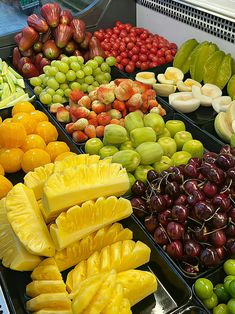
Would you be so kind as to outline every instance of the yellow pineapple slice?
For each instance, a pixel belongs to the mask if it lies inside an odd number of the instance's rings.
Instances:
[[[99,162],[91,165],[82,165],[66,169],[62,172],[54,173],[49,177],[44,186],[44,191],[42,201],[43,206],[48,213],[49,214],[55,217],[61,212],[70,207],[84,202],[88,200],[92,200],[102,196],[106,197],[112,195],[119,196],[125,193],[129,187],[129,181],[126,170],[119,164],[113,163],[111,164],[106,162],[104,163]]]
[[[72,291],[82,281],[91,276],[114,269],[118,272],[121,272],[130,269],[136,268],[148,262],[150,258],[150,254],[151,252],[149,247],[140,241],[136,242],[129,240],[123,240],[115,243],[104,248],[99,252],[94,253],[86,260],[81,262],[72,270],[68,274],[66,283],[68,291]]]
[[[26,309],[31,312],[33,312],[45,309],[50,310],[71,310],[71,302],[69,298],[67,293],[44,293],[46,294],[41,294],[34,298],[26,302]]]
[[[40,211],[34,194],[32,190],[21,183],[17,183],[8,194],[6,198],[6,205],[7,217],[15,233],[21,242],[29,252],[36,255],[49,256],[53,256],[55,253],[55,247],[43,218]]]
[[[51,265],[42,266],[38,265],[33,271],[31,275],[31,279],[34,280],[62,280],[62,276],[59,271],[57,266]]]
[[[34,170],[27,173],[24,177],[24,184],[28,187],[32,189],[34,193],[37,200],[40,199],[41,199],[43,192],[43,186],[45,182],[48,178],[53,172],[54,168],[54,164],[52,163],[50,163],[43,166],[35,168]]]
[[[8,220],[6,210],[6,199],[4,198],[0,200],[0,259],[2,259],[2,263],[5,267],[9,267],[11,269],[19,271],[30,271],[34,269],[40,262],[41,258],[28,252],[19,240],[15,234]]]
[[[75,206],[71,208],[66,212],[61,213],[57,218],[54,225],[53,223],[50,227],[51,236],[54,242],[57,249],[59,250],[63,249],[72,243],[76,241],[109,224],[130,216],[132,212],[132,207],[130,201],[126,199],[122,198],[117,199],[115,196],[111,196],[106,199],[102,197],[98,198],[96,202],[92,201],[88,201],[84,203],[80,206]]]
[[[119,311],[122,303],[123,295],[123,289],[122,285],[118,284],[117,283],[113,291],[110,301],[106,307],[105,307],[101,313],[104,314],[119,314]]]
[[[54,310],[46,309],[42,309],[44,310],[40,310],[32,313],[33,314],[73,314],[72,310],[59,310],[55,309],[57,310],[53,309]]]
[[[123,297],[119,311],[119,313],[117,314],[132,314],[131,308],[130,307],[130,303],[128,299],[124,298]]]
[[[26,293],[29,297],[33,298],[41,294],[46,293],[53,293],[66,292],[66,288],[65,283],[61,280],[35,280],[31,282],[26,286]]]
[[[100,160],[100,156],[96,155],[80,154],[81,155],[73,156],[69,157],[64,159],[60,161],[56,161],[55,164],[54,172],[62,172],[66,169],[68,168],[72,168],[81,165],[90,165],[94,163],[98,163]]]
[[[51,258],[47,258],[41,261],[40,265],[37,266],[45,266],[50,265],[57,266],[56,262],[55,261],[54,257],[49,257]]]
[[[139,302],[143,299],[157,290],[157,281],[155,275],[150,272],[138,270],[131,269],[117,274],[117,282],[122,285],[122,286],[124,290],[124,298],[127,298],[130,302],[131,306],[133,306]]]
[[[54,258],[57,264],[60,271],[65,270],[79,263],[79,262],[88,258],[96,251],[100,251],[104,247],[113,243],[124,240],[131,240],[133,235],[131,230],[127,228],[124,229],[120,223],[114,223],[114,224],[104,227],[80,240],[71,244],[64,249],[60,251],[56,251]]]

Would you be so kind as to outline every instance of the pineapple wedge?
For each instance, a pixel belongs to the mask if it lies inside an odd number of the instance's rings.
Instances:
[[[41,294],[48,293],[53,293],[66,292],[66,287],[64,282],[62,281],[64,280],[35,280],[31,282],[26,286],[26,293],[29,297],[33,298]]]
[[[57,266],[51,265],[42,266],[38,265],[33,271],[31,275],[31,279],[35,281],[38,280],[62,280],[62,276],[60,272],[59,271]]]
[[[15,234],[7,218],[6,207],[6,199],[4,198],[0,200],[0,258],[2,261],[3,266],[8,267],[13,270],[20,271],[30,271],[34,269],[40,262],[41,258],[28,252],[19,240]]]
[[[46,294],[41,294],[34,298],[26,302],[26,309],[31,312],[39,311],[44,309],[49,310],[71,310],[71,302],[69,298],[67,293],[44,293]]]
[[[157,290],[157,281],[155,276],[150,272],[138,270],[131,269],[117,274],[117,282],[122,285],[122,286],[124,290],[124,298],[127,298],[130,302],[131,306],[133,306],[139,302],[143,299]]]
[[[55,253],[55,249],[54,244],[50,236],[49,232],[39,209],[36,199],[32,190],[21,183],[17,183],[8,194],[6,198],[6,205],[7,217],[15,233],[21,242],[29,252],[36,255],[47,256],[53,256]]]
[[[124,240],[131,240],[133,236],[132,231],[126,227],[125,230],[120,223],[114,223],[114,224],[104,227],[93,233],[78,241],[73,243],[64,249],[60,251],[56,251],[54,258],[59,269],[61,271],[65,270],[79,263],[79,262],[88,258],[96,251],[100,251],[104,247],[113,243]]]
[[[117,272],[121,272],[130,269],[136,268],[148,262],[150,258],[150,254],[151,252],[149,247],[140,241],[136,242],[129,240],[123,240],[115,243],[102,249],[100,252],[96,252],[90,256],[87,260],[81,262],[72,270],[68,274],[66,283],[67,289],[70,292],[76,288],[80,282],[91,276],[109,271],[114,268]]]
[[[35,168],[34,170],[27,173],[24,177],[24,184],[28,187],[32,189],[34,193],[37,200],[41,199],[43,192],[43,187],[45,182],[48,178],[53,172],[54,168],[54,164],[52,163],[50,163],[43,166]]]
[[[102,196],[106,197],[111,195],[120,196],[124,194],[129,188],[129,179],[126,170],[119,164],[113,163],[111,164],[106,162],[104,163],[101,162],[89,165],[82,165],[72,168],[64,169],[64,172],[53,173],[46,182],[44,186],[44,192],[42,198],[42,202],[43,206],[48,213],[48,216],[54,217],[58,216],[61,212],[70,207],[84,202],[90,200],[96,199]]]
[[[118,314],[132,314],[131,308],[130,307],[130,303],[128,299],[124,298],[123,297],[121,304]]]
[[[119,314],[120,308],[122,304],[123,296],[123,289],[122,285],[118,284],[117,283],[113,291],[113,293],[111,299],[109,303],[104,309],[101,313],[104,314]]]
[[[126,199],[122,198],[117,199],[115,196],[111,196],[106,199],[102,197],[98,198],[96,202],[92,201],[88,201],[84,203],[80,206],[75,206],[71,208],[66,212],[60,214],[57,218],[54,225],[53,223],[50,227],[51,236],[56,246],[57,250],[63,249],[74,242],[79,240],[99,229],[119,220],[126,218],[132,214],[132,207],[130,201]]]
[[[40,310],[32,313],[33,314],[75,314],[71,311],[73,310],[58,310],[52,309],[54,310],[46,309],[42,309],[44,310]]]

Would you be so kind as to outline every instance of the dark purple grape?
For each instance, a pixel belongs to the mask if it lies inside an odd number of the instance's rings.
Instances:
[[[172,208],[172,219],[177,221],[181,223],[185,223],[186,219],[187,221],[188,215],[188,208],[186,206],[182,205],[174,205]]]
[[[158,220],[161,225],[165,227],[169,222],[171,218],[171,210],[167,209],[163,211],[158,214]]]
[[[220,260],[217,253],[215,248],[211,247],[206,247],[208,248],[203,249],[202,253],[201,251],[200,260],[201,262],[204,266],[209,268],[218,266],[218,265],[220,262]]]
[[[228,218],[226,213],[218,212],[216,213],[215,213],[211,221],[212,225],[214,229],[219,229],[227,225],[228,221]]]
[[[205,195],[202,191],[198,190],[194,191],[193,190],[192,194],[187,197],[187,201],[189,205],[194,205],[199,202],[204,200],[205,199]]]
[[[181,241],[177,240],[175,240],[168,244],[167,244],[165,249],[167,254],[173,259],[176,260],[180,260],[182,258],[183,254],[183,246]]]
[[[132,186],[131,190],[134,195],[139,196],[143,196],[145,194],[146,188],[145,184],[140,180],[136,180],[134,184]]]
[[[221,247],[225,245],[227,239],[224,231],[222,230],[218,230],[214,232],[210,235],[211,240],[211,244],[212,243],[214,247],[219,248],[217,247]]]
[[[208,230],[207,226],[201,227],[197,226],[195,227],[194,228],[194,234],[197,241],[202,242],[207,242],[209,238],[208,231]]]
[[[144,224],[146,228],[149,232],[153,234],[154,232],[154,231],[158,225],[158,220],[156,216],[154,215],[149,215],[151,216],[147,216],[144,221]]]
[[[231,201],[229,197],[225,194],[218,194],[213,197],[212,202],[215,207],[216,208],[220,208],[220,210],[226,212],[230,209],[231,205]]]
[[[204,153],[203,158],[203,162],[208,162],[206,163],[214,164],[215,161],[218,155],[214,152],[206,152],[208,153]]]
[[[209,181],[208,181],[204,184],[203,189],[203,191],[206,196],[210,198],[214,197],[218,191],[218,189],[217,185]]]
[[[221,155],[220,153],[216,159],[215,164],[220,168],[225,171],[229,170],[228,169],[233,167],[234,165],[234,160],[232,155],[231,154],[221,153]]]
[[[211,204],[207,203],[204,201],[200,201],[196,203],[194,207],[194,211],[196,216],[199,220],[200,221],[204,221],[209,219],[211,218],[214,212],[214,208]]]
[[[154,193],[150,199],[150,207],[151,211],[156,212],[154,211],[159,212],[160,212],[165,209],[166,209],[166,201],[163,195],[155,195]]]
[[[200,244],[197,241],[193,240],[189,240],[184,243],[184,248],[185,254],[191,257],[196,257],[200,255],[202,249]]]
[[[184,171],[184,175],[189,178],[198,178],[199,172],[199,171],[196,165],[192,164],[188,163],[190,164],[185,165]]]
[[[147,174],[147,180],[150,182],[152,182],[158,179],[159,175],[158,174],[155,170],[149,170]]]
[[[165,193],[167,194],[174,199],[175,199],[179,196],[180,192],[180,188],[178,183],[176,182],[168,182],[166,185],[165,189]]]
[[[168,237],[165,230],[160,226],[156,228],[154,234],[154,238],[157,244],[161,245],[165,245],[169,242]]]
[[[229,224],[229,226],[225,229],[225,233],[228,238],[235,238],[235,225],[233,224]]]
[[[186,205],[187,203],[187,196],[184,194],[182,194],[174,201],[174,205]]]
[[[169,222],[166,228],[167,233],[172,240],[180,240],[183,236],[184,231],[184,227],[179,223],[175,222]]]
[[[188,180],[183,183],[184,191],[185,189],[186,193],[191,194],[195,191],[198,191],[198,182],[196,180],[190,179],[192,180]]]
[[[131,200],[131,204],[133,208],[133,212],[138,218],[142,218],[146,216],[148,214],[146,202],[140,198],[132,198]]]

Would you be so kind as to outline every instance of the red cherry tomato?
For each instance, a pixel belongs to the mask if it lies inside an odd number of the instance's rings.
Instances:
[[[138,68],[141,68],[141,61],[138,60],[135,65],[137,69]]]
[[[147,55],[145,54],[140,54],[139,56],[139,60],[142,62],[146,62],[148,59]]]
[[[119,50],[122,52],[126,51],[126,47],[124,43],[121,43],[119,47]]]
[[[127,66],[126,64],[125,71],[128,73],[132,73],[134,71],[135,67],[133,65],[129,64]]]
[[[159,50],[157,51],[157,55],[159,58],[164,56],[165,53],[163,52],[165,51]]]
[[[139,60],[139,56],[136,54],[132,56],[131,59],[133,62],[137,62]]]
[[[137,46],[134,46],[132,49],[133,54],[139,54],[140,50],[141,49]]]
[[[117,63],[121,63],[119,62],[123,59],[122,58],[119,54],[116,58]]]
[[[140,69],[143,71],[148,69],[149,68],[149,64],[146,62],[142,62],[141,65]]]
[[[133,54],[132,50],[129,50],[128,53],[128,57],[132,58]]]
[[[122,58],[127,58],[128,57],[128,53],[125,51],[123,52],[121,52],[120,55]]]
[[[121,64],[124,66],[126,66],[129,62],[130,60],[128,58],[124,58],[121,60]]]
[[[164,57],[160,57],[158,60],[159,64],[165,64],[166,63],[166,59]]]
[[[132,48],[136,45],[132,42],[128,42],[127,45],[127,49],[129,50],[134,49]]]
[[[124,71],[124,66],[123,65],[119,63],[119,64],[116,65],[119,70]]]
[[[170,54],[169,54],[165,56],[165,59],[167,63],[172,61],[174,57]]]

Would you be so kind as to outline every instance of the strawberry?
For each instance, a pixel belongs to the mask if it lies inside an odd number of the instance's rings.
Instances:
[[[71,123],[66,124],[65,128],[68,134],[72,134],[74,131],[73,127],[74,123],[71,122]]]
[[[113,108],[122,112],[126,107],[125,103],[122,101],[120,101],[116,99],[113,103]]]
[[[106,110],[106,106],[104,104],[97,100],[94,100],[92,103],[91,107],[94,112],[98,114],[102,113],[100,112],[105,112]]]
[[[98,138],[102,138],[104,135],[104,131],[105,127],[101,125],[99,126],[97,126],[96,129],[96,135]]]
[[[82,131],[77,130],[79,131],[74,131],[72,134],[73,139],[76,143],[80,143],[85,142],[88,138],[88,136]]]
[[[91,119],[93,119],[97,117],[97,115],[94,111],[90,111],[88,118],[88,120]]]
[[[119,125],[119,120],[114,118],[113,120],[112,118],[109,124],[115,124]]]
[[[86,107],[87,109],[91,109],[91,101],[89,97],[89,96],[86,95],[84,96],[78,101],[78,105],[82,107]]]
[[[96,129],[94,125],[88,125],[86,126],[84,131],[86,135],[90,138],[95,138],[96,136]]]
[[[87,108],[83,107],[71,107],[70,110],[70,114],[73,122],[74,122],[81,118],[86,118],[88,117],[90,112]]]
[[[55,103],[51,105],[50,108],[50,112],[53,113],[57,113],[58,109],[62,107],[64,108],[65,107],[61,104],[59,103]]]
[[[83,131],[88,124],[88,120],[84,118],[82,118],[78,119],[73,125],[73,129],[75,130],[78,130]]]
[[[75,103],[77,103],[85,94],[81,91],[78,89],[74,89],[76,90],[72,90],[70,93],[69,98]]]
[[[92,119],[89,119],[88,121],[90,125],[94,125],[96,128],[98,125],[98,120],[96,117]]]
[[[109,124],[111,120],[111,118],[108,112],[104,112],[99,114],[98,114],[97,118],[99,126],[100,125],[101,125],[105,126]]]
[[[67,109],[63,107],[59,107],[57,110],[56,115],[56,119],[60,122],[67,123],[71,121],[70,114],[68,110]]]

